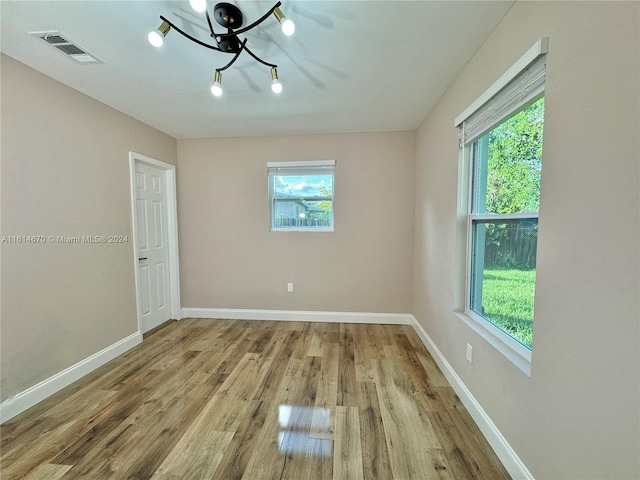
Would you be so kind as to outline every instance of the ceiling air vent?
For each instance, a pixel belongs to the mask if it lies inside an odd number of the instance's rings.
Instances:
[[[42,40],[47,44],[57,49],[77,62],[83,64],[88,64],[103,63],[94,56],[88,53],[66,37],[56,31],[47,31],[45,32],[29,32],[30,35],[36,36]]]

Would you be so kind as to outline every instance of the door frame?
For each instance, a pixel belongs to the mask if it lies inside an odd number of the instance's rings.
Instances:
[[[181,320],[179,265],[177,210],[176,167],[170,164],[130,151],[129,155],[132,227],[134,271],[135,275],[136,311],[138,326],[138,332],[142,334],[142,325],[140,313],[139,270],[136,207],[136,197],[135,170],[136,164],[145,164],[165,171],[165,190],[167,194],[167,201],[166,216],[168,236],[167,241],[168,254],[170,319]]]

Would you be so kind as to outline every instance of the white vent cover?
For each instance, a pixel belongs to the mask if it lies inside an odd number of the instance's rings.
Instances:
[[[29,32],[30,35],[36,36],[46,43],[48,45],[55,48],[73,59],[77,62],[83,64],[87,64],[104,63],[92,55],[88,53],[66,37],[57,31],[45,31],[41,32]]]

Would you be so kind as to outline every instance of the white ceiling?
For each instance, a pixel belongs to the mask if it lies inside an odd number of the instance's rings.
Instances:
[[[242,36],[248,38],[247,46],[267,62],[277,64],[284,90],[279,96],[270,92],[270,70],[243,53],[235,64],[223,73],[224,96],[217,98],[210,93],[214,70],[227,64],[232,57],[194,44],[172,30],[160,51],[149,45],[145,35],[159,26],[161,14],[197,38],[212,44],[204,15],[194,12],[187,1],[1,1],[0,6],[1,32],[0,51],[108,105],[177,138],[185,138],[369,131],[391,131],[415,129],[512,5],[513,1],[330,1],[282,0],[282,11],[296,22],[295,36],[284,37],[274,17]],[[56,30],[105,63],[81,65],[27,32]],[[246,25],[257,19],[277,1],[231,1],[242,8]],[[210,9],[217,2],[209,0]]]

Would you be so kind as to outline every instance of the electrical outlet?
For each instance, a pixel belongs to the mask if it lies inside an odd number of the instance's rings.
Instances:
[[[293,283],[288,283],[287,285],[287,289],[288,293],[293,293],[294,289]]]
[[[473,349],[473,347],[469,344],[467,344],[466,351],[466,358],[469,363],[472,363]]]

